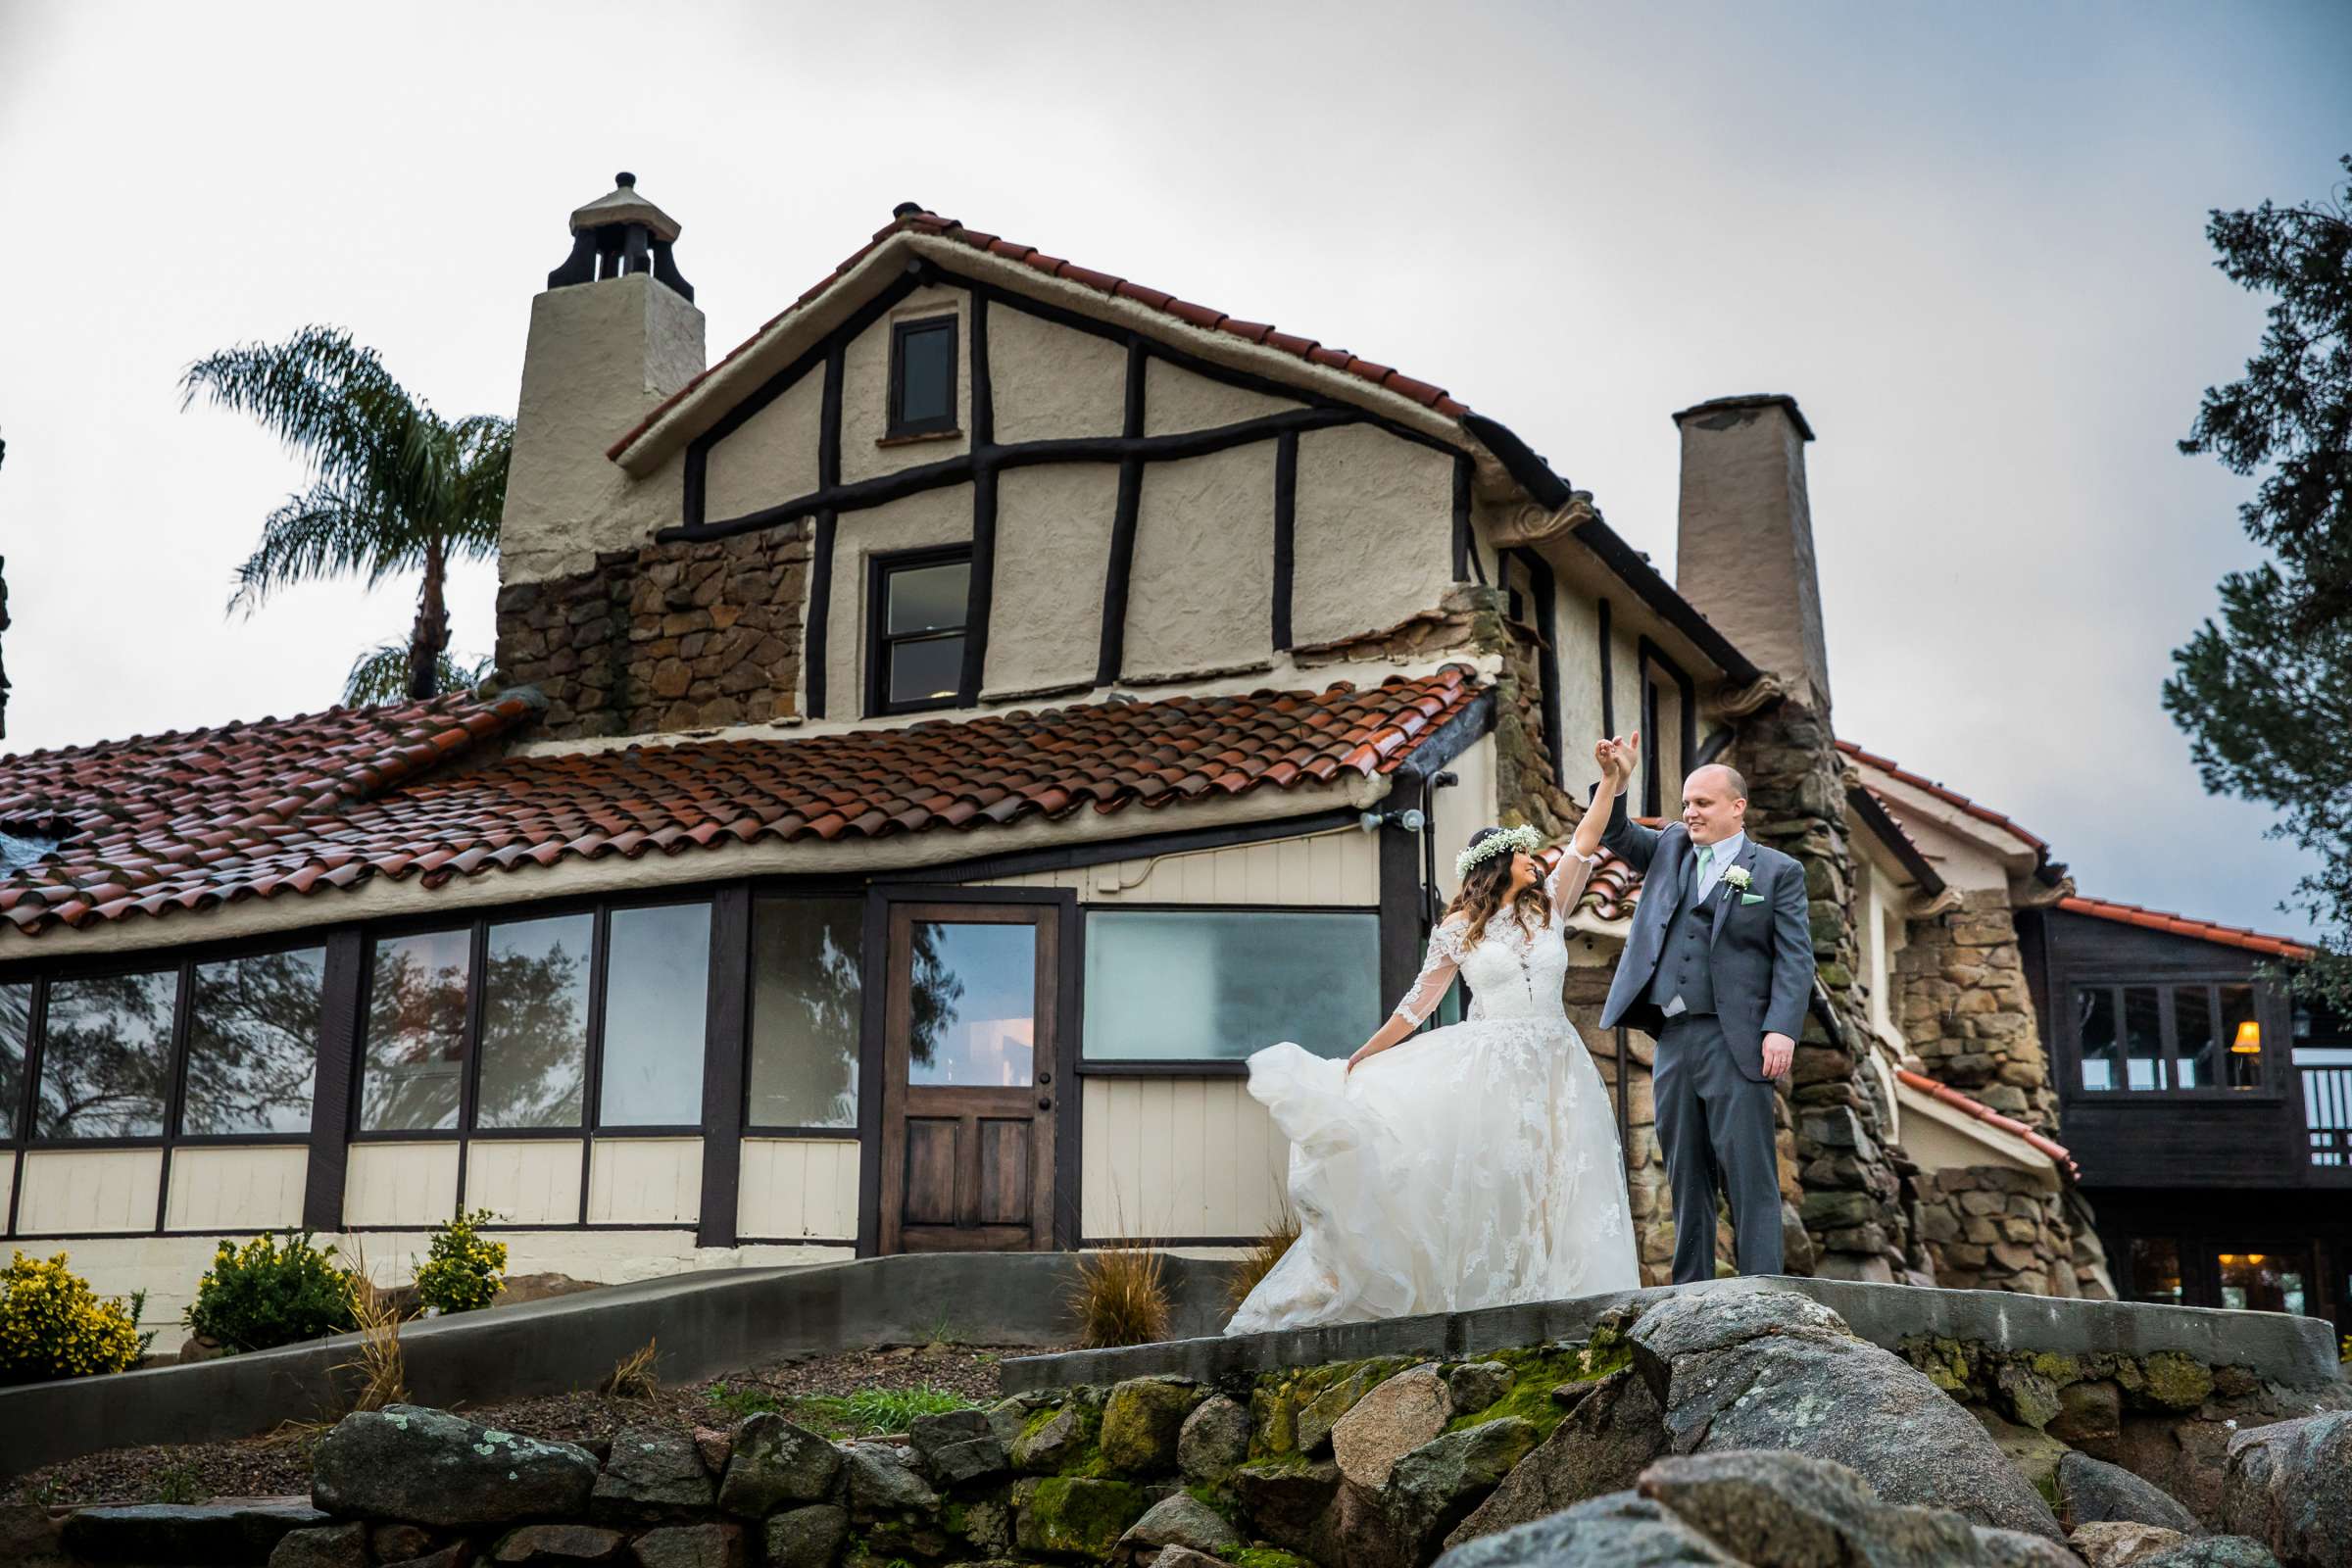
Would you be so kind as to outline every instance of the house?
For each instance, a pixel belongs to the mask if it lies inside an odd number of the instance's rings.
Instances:
[[[1592,738],[1639,724],[1649,741],[1630,809],[1671,812],[1689,767],[1722,757],[1746,771],[1758,833],[1806,862],[1823,981],[1787,1102],[1782,1163],[1792,1266],[1850,1278],[1932,1280],[1941,1268],[2015,1290],[2100,1291],[2104,1275],[2051,1125],[2036,1021],[2010,991],[2012,906],[2065,891],[2046,857],[1836,743],[1804,480],[1805,416],[1787,396],[1721,398],[1684,410],[1679,587],[1505,426],[1405,372],[903,206],[871,240],[715,364],[675,251],[681,228],[626,176],[571,217],[572,252],[532,304],[501,553],[496,679],[477,693],[18,756],[0,765],[0,1094],[7,1095],[6,1224],[21,1246],[69,1249],[102,1291],[150,1290],[155,1320],[176,1316],[219,1237],[297,1224],[347,1241],[395,1272],[434,1224],[486,1207],[521,1269],[599,1279],[932,1248],[1072,1248],[1122,1238],[1215,1250],[1251,1241],[1276,1219],[1287,1152],[1244,1085],[1243,1056],[1277,1037],[1344,1054],[1410,982],[1468,832],[1501,818],[1566,832],[1592,787]],[[1646,1268],[1660,1278],[1672,1240],[1648,1100],[1648,1041],[1594,1019],[1639,880],[1610,861],[1577,909],[1569,1003],[1616,1094]],[[1943,948],[1985,949],[1952,1028],[1914,1029],[1913,963]]]

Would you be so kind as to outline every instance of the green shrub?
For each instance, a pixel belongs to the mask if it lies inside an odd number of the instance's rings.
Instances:
[[[225,1239],[220,1243],[211,1268],[202,1278],[185,1319],[193,1332],[232,1351],[257,1350],[349,1331],[356,1327],[351,1298],[351,1272],[337,1262],[334,1247],[313,1248],[311,1234],[287,1233],[282,1249],[272,1234],[260,1235],[240,1247]]]
[[[452,1219],[435,1234],[425,1263],[418,1269],[416,1282],[421,1301],[445,1315],[487,1307],[503,1289],[508,1250],[504,1244],[482,1239],[478,1229],[493,1217],[491,1210],[483,1209]]]
[[[120,1299],[98,1300],[85,1281],[69,1269],[69,1253],[61,1252],[46,1260],[33,1259],[17,1250],[7,1270],[0,1274],[0,1384],[18,1384],[122,1371],[134,1363],[138,1354],[138,1329]]]

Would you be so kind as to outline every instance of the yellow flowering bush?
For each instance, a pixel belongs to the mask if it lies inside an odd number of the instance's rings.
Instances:
[[[240,1246],[226,1239],[220,1242],[212,1267],[202,1278],[186,1318],[193,1332],[233,1351],[254,1350],[348,1331],[356,1326],[352,1308],[350,1272],[338,1264],[334,1247],[313,1248],[311,1233],[288,1233],[282,1250],[274,1236],[266,1233]]]
[[[486,1307],[505,1287],[504,1274],[509,1250],[503,1243],[488,1241],[479,1234],[479,1228],[494,1217],[490,1210],[482,1209],[454,1218],[435,1234],[425,1263],[417,1269],[416,1283],[420,1300],[445,1315]]]
[[[135,1363],[141,1347],[135,1320],[119,1298],[100,1300],[69,1266],[68,1252],[41,1261],[16,1250],[11,1265],[0,1277],[0,1384],[19,1384],[122,1371]]]

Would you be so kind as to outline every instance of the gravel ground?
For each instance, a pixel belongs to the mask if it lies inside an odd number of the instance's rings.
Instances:
[[[1052,1352],[1035,1348],[934,1345],[802,1357],[626,1399],[583,1391],[463,1406],[468,1418],[528,1436],[592,1445],[608,1440],[624,1425],[725,1428],[755,1408],[776,1408],[804,1424],[838,1437],[900,1428],[905,1406],[878,1398],[877,1391],[928,1391],[973,1403],[991,1403],[998,1396],[998,1362],[1006,1356]],[[105,1450],[51,1466],[4,1484],[9,1500],[35,1500],[52,1505],[105,1502],[192,1502],[214,1497],[308,1494],[311,1450],[324,1428],[289,1428],[275,1435],[225,1443]]]

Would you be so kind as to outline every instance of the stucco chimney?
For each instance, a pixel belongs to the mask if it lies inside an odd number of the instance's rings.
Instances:
[[[531,581],[581,569],[598,551],[632,543],[642,521],[624,500],[627,478],[606,456],[609,447],[648,412],[698,374],[706,366],[705,318],[692,302],[694,289],[678,272],[672,250],[681,225],[635,190],[635,175],[623,172],[612,192],[570,214],[571,253],[533,301],[502,528],[501,582]]]
[[[1793,398],[1784,395],[1751,395],[1709,400],[1673,416],[1682,434],[1677,587],[1740,650],[1801,696],[1811,686],[1809,705],[1826,717],[1830,705],[1830,686],[1806,480],[1804,446],[1814,435]]]

